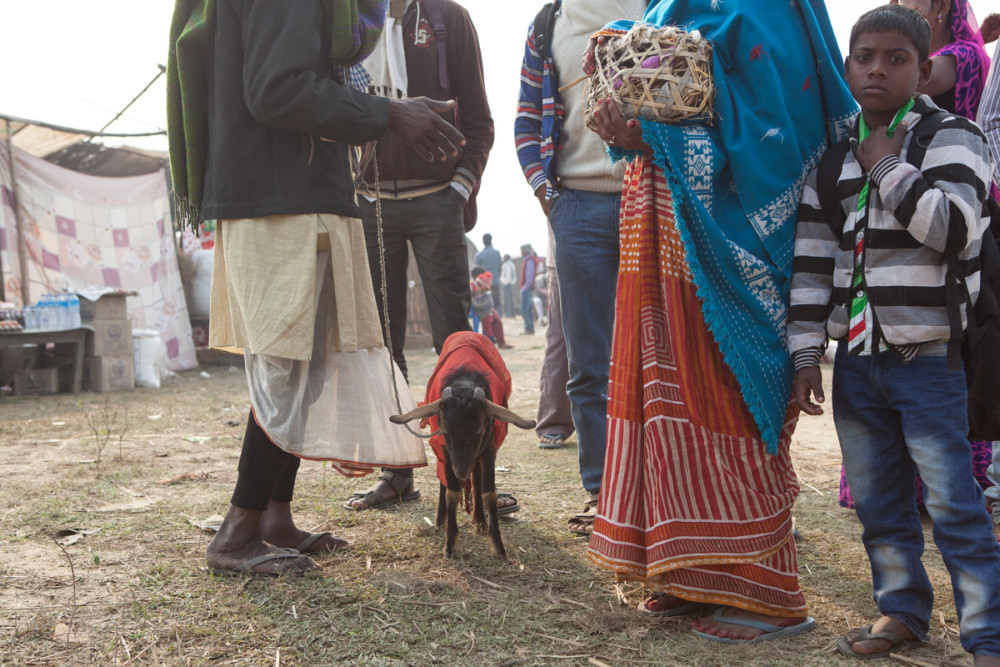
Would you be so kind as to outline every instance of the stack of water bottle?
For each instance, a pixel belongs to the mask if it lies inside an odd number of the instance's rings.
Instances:
[[[81,326],[80,302],[78,296],[74,293],[66,289],[52,294],[44,294],[35,305],[24,308],[25,330],[60,330],[77,328]]]

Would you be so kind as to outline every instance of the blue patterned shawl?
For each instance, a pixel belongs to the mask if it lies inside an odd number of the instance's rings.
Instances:
[[[803,183],[830,140],[840,139],[858,109],[842,78],[842,60],[823,1],[803,0],[659,0],[648,9],[643,21],[657,26],[674,25],[689,30],[697,29],[714,45],[715,125],[676,125],[642,121],[644,139],[654,150],[654,160],[665,170],[674,200],[675,216],[707,323],[728,365],[732,369],[769,452],[776,453],[791,393],[792,370],[785,339],[797,209]]]

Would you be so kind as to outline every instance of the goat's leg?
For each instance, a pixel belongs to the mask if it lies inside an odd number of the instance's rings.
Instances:
[[[445,460],[446,470],[447,489],[445,493],[446,507],[446,532],[445,555],[447,559],[454,556],[458,530],[456,513],[459,506],[462,502],[462,484],[454,474],[447,460]]]
[[[487,532],[487,526],[484,514],[484,500],[482,495],[483,473],[483,465],[481,460],[476,462],[473,472],[472,481],[473,521],[474,529],[478,535],[485,535]]]
[[[496,450],[492,449],[483,456],[480,463],[482,467],[482,478],[481,497],[488,513],[488,522],[487,531],[491,550],[494,555],[506,559],[506,552],[501,538],[497,508],[497,498],[495,482],[495,464]]]
[[[447,488],[444,484],[439,484],[439,496],[435,526],[439,528],[445,524],[447,513],[447,502],[446,498]]]

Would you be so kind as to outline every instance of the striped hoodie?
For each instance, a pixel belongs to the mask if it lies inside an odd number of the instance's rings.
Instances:
[[[871,181],[865,227],[865,250],[862,288],[866,290],[883,342],[896,347],[950,339],[945,293],[946,251],[957,253],[973,302],[978,296],[980,280],[978,261],[982,235],[989,223],[984,208],[992,172],[991,152],[981,131],[975,124],[956,114],[943,120],[928,145],[920,169],[905,161],[918,121],[938,109],[928,97],[921,95],[903,121],[908,129],[900,156],[886,156],[866,175],[850,150],[845,157],[835,187],[846,222],[839,234],[821,209],[815,168],[808,177],[800,203],[796,235],[787,343],[797,369],[817,365],[828,338],[841,341],[847,336],[858,219],[857,200],[867,175]],[[857,122],[849,135],[857,140]]]

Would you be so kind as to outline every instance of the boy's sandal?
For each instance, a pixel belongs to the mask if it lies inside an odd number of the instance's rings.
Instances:
[[[520,506],[516,497],[509,493],[497,493],[497,516],[500,517],[512,514],[520,510]]]
[[[390,470],[385,470],[380,473],[377,483],[364,493],[351,493],[344,505],[347,510],[360,511],[373,508],[384,508],[388,506],[419,499],[421,493],[413,488],[414,483],[412,477],[403,477]]]
[[[872,632],[873,624],[850,630],[838,640],[837,647],[839,653],[846,656],[861,659],[870,659],[888,657],[896,648],[915,646],[921,643],[919,639],[911,638],[905,638],[894,632],[886,630],[878,632]],[[853,647],[856,643],[870,640],[883,640],[889,642],[890,646],[886,650],[869,653],[859,653],[854,651]]]

